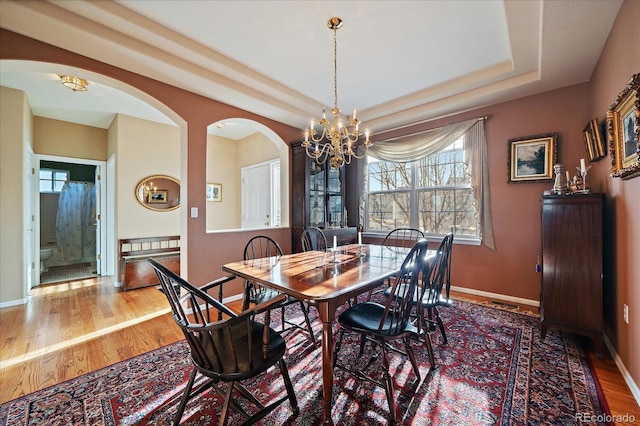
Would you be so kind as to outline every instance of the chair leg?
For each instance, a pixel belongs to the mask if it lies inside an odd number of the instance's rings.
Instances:
[[[434,353],[432,345],[431,337],[430,333],[425,331],[425,338],[424,336],[425,345],[427,349],[428,355],[431,365],[432,368],[436,366]]]
[[[282,358],[279,362],[279,367],[284,381],[288,396],[294,415],[298,416],[299,412],[299,408],[297,402],[297,400],[292,384],[285,361]]]
[[[432,308],[434,309],[435,314],[437,323],[441,333],[443,337],[443,341],[445,345],[447,343],[447,339],[443,322],[441,318],[438,310],[437,307]]]
[[[340,350],[344,333],[344,332],[343,328],[338,331],[338,335],[335,341],[332,360],[332,370],[334,370],[336,365],[337,360],[337,356]]]
[[[218,426],[226,426],[229,416],[229,409],[231,401],[231,397],[234,386],[234,382],[229,382],[227,385],[227,390],[224,397],[224,402],[219,421]]]
[[[188,382],[183,393],[178,409],[173,419],[173,425],[178,426],[181,419],[188,400],[191,393],[197,372],[197,371],[194,367],[190,373],[190,377]]]
[[[416,359],[415,354],[411,345],[410,339],[408,337],[404,337],[406,338],[403,338],[405,348],[405,352],[406,352],[409,358],[411,364],[414,370],[414,372],[418,381],[421,379],[419,368],[419,366]]]
[[[395,422],[396,418],[396,411],[394,398],[393,393],[393,380],[389,372],[389,365],[386,351],[384,342],[381,342],[380,345],[382,349],[383,375],[385,390],[389,407],[391,420]]]
[[[300,301],[300,305],[303,312],[308,332],[309,333],[314,346],[315,347],[319,346],[318,345],[309,317],[309,311],[305,305],[304,302]]]

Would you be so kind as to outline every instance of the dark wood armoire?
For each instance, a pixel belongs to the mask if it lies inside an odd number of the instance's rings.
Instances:
[[[602,320],[603,312],[603,207],[604,195],[599,193],[587,194],[574,193],[570,195],[542,195],[542,283],[540,305],[542,340],[551,327],[590,337],[599,356],[603,354]]]

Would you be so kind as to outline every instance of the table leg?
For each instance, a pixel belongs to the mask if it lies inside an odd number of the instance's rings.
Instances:
[[[323,323],[322,359],[323,367],[323,405],[325,418],[323,425],[334,425],[331,417],[332,409],[332,398],[333,376],[332,362],[333,348],[333,342],[332,323]]]
[[[333,367],[333,347],[334,343],[332,329],[332,324],[335,317],[335,306],[332,306],[328,303],[322,303],[318,305],[319,316],[323,325],[322,346],[323,389],[323,402],[324,420],[323,424],[327,426],[333,426],[334,424],[331,417],[332,409]]]

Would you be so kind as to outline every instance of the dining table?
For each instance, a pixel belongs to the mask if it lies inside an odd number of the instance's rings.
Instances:
[[[223,265],[222,270],[233,275],[278,291],[315,306],[322,324],[322,364],[324,425],[332,425],[333,355],[334,341],[332,327],[339,307],[350,300],[381,285],[385,279],[392,277],[399,271],[411,248],[364,244],[350,244],[329,248],[325,251],[310,251],[278,256],[239,261]],[[426,256],[431,256],[436,252],[431,249]]]

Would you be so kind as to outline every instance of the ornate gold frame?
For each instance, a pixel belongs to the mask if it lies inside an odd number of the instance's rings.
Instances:
[[[508,183],[535,182],[544,182],[553,180],[553,167],[556,161],[557,155],[557,133],[550,133],[538,135],[510,139],[508,145],[508,161],[507,165],[508,171]],[[543,165],[542,169],[531,173],[522,173],[519,169],[519,162],[523,160],[521,157],[522,153],[532,148],[536,148],[543,151]]]
[[[177,179],[167,175],[151,175],[141,180],[137,185],[134,191],[134,196],[139,203],[146,208],[153,211],[164,212],[175,210],[180,207],[179,198],[180,181]],[[154,181],[156,185],[168,182],[172,182],[177,185],[178,199],[168,200],[169,193],[165,188],[160,189],[156,189],[155,193],[162,193],[160,199],[153,199],[144,193],[144,186],[152,181]]]
[[[628,179],[640,176],[640,99],[638,95],[640,88],[640,74],[635,74],[625,88],[618,96],[607,112],[607,136],[611,159],[610,176]]]
[[[598,161],[606,156],[605,146],[601,136],[600,125],[597,118],[590,120],[583,130],[583,134],[585,146],[589,161],[592,162]]]

